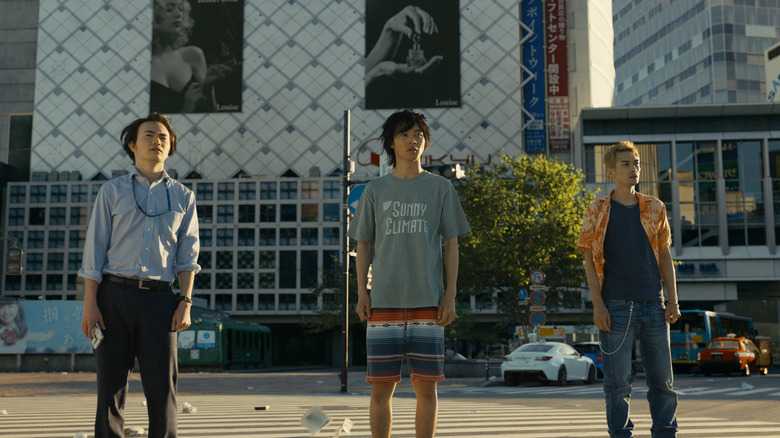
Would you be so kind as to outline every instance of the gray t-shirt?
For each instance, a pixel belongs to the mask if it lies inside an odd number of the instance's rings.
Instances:
[[[442,241],[467,234],[471,231],[454,187],[447,179],[426,172],[412,179],[401,179],[390,174],[368,183],[363,193],[348,231],[348,236],[358,241],[372,244],[372,289],[370,293],[373,308],[403,308],[436,307],[444,293],[442,253]]]

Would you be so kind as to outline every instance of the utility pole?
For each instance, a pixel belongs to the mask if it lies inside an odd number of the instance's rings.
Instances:
[[[350,156],[350,110],[344,110],[344,141],[343,176],[343,223],[342,234],[343,250],[342,259],[344,263],[345,270],[344,275],[344,297],[342,338],[343,358],[342,370],[340,375],[341,381],[341,392],[346,394],[347,390],[348,364],[349,360],[349,268],[350,264],[349,245],[349,239],[347,235],[350,213],[348,202],[350,189],[350,176],[353,171]]]

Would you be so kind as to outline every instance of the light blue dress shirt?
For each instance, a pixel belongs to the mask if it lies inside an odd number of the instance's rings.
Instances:
[[[194,193],[164,172],[160,179],[151,183],[134,168],[129,174],[107,181],[99,190],[92,213],[84,247],[82,267],[77,274],[81,277],[91,279],[99,283],[104,273],[128,278],[157,280],[171,282],[179,271],[199,271],[201,267],[197,263],[199,251],[199,227]]]

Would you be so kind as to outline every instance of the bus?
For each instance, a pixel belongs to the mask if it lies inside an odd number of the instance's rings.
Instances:
[[[714,338],[726,336],[730,334],[755,340],[757,334],[751,318],[739,316],[726,312],[718,312],[703,310],[681,310],[681,318],[670,326],[670,338],[672,362],[676,371],[687,372],[696,366],[698,353]]]

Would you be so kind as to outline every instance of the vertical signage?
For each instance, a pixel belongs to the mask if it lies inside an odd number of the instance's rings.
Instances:
[[[547,68],[547,88],[549,117],[548,119],[550,150],[566,151],[570,149],[570,122],[569,111],[567,49],[566,19],[565,0],[545,0],[546,18],[546,34],[547,48],[546,52]]]
[[[544,58],[543,7],[542,0],[523,0],[521,9],[524,37],[528,36],[522,46],[522,61],[525,69],[524,73],[529,76],[520,79],[525,83],[523,89],[524,136],[525,152],[530,153],[544,152],[546,148],[545,117],[545,97]]]
[[[771,102],[775,101],[777,92],[780,87],[780,42],[766,49],[764,53],[765,57],[765,71],[766,79],[767,101]]]

